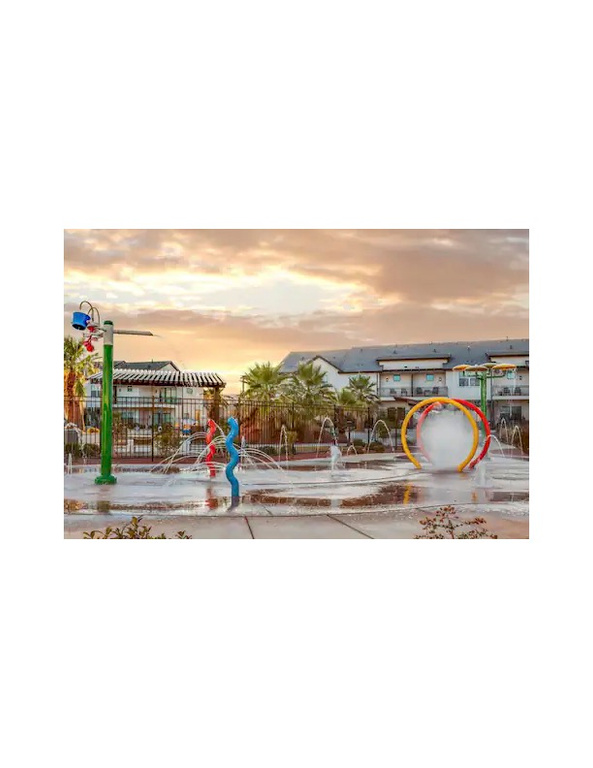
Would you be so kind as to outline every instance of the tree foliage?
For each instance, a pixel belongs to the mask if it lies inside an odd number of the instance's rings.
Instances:
[[[98,355],[95,353],[91,354],[87,353],[82,341],[76,339],[71,336],[64,337],[64,366],[65,396],[71,398],[83,398],[85,393],[84,388],[85,381],[97,370],[97,361]]]
[[[270,362],[257,363],[250,367],[241,379],[246,387],[242,395],[243,399],[267,403],[277,400],[284,392],[286,382],[288,375],[281,372],[281,364],[274,365]]]
[[[349,378],[349,384],[345,389],[353,394],[359,404],[368,405],[378,402],[379,398],[376,390],[376,386],[369,376],[360,374]]]

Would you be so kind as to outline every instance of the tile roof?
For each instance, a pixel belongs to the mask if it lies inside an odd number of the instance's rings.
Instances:
[[[113,385],[126,384],[134,384],[148,386],[206,387],[219,388],[226,387],[226,383],[218,374],[211,372],[150,370],[115,368],[113,376]],[[101,381],[102,373],[98,372],[90,377],[91,382]]]
[[[170,361],[145,361],[137,362],[115,361],[114,364],[114,368],[123,368],[131,370],[135,369],[146,370],[159,370],[164,368],[169,365],[174,367],[176,370],[180,370],[174,362],[169,360]]]
[[[529,356],[529,339],[508,339],[506,340],[462,341],[430,343],[396,344],[333,350],[301,351],[290,352],[282,362],[282,371],[287,372],[296,371],[299,362],[305,362],[316,357],[322,357],[341,371],[346,373],[365,372],[379,372],[383,370],[378,360],[405,361],[417,359],[448,359],[442,368],[449,369],[460,364],[487,362],[492,356]]]

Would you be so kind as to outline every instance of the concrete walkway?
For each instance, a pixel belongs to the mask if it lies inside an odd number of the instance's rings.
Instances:
[[[183,530],[194,539],[387,539],[412,539],[423,531],[417,520],[431,511],[418,509],[403,516],[400,512],[360,513],[341,515],[336,514],[264,516],[252,516],[248,515],[222,516],[149,515],[141,523],[152,527],[151,533],[158,535],[165,533],[167,537],[173,537],[177,531]],[[525,539],[529,537],[528,519],[524,517],[513,519],[494,514],[487,514],[470,510],[458,510],[462,517],[473,517],[477,514],[486,518],[488,530],[502,539]],[[121,527],[129,520],[130,516],[80,515],[65,515],[65,538],[83,538],[83,531],[104,530],[106,526]]]

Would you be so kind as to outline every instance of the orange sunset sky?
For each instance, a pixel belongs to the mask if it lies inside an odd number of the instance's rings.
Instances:
[[[128,360],[173,359],[181,368],[218,372],[227,382],[227,392],[239,392],[239,377],[251,363],[269,360],[279,362],[289,351],[338,348],[373,344],[528,337],[528,230],[65,230],[65,334],[78,335],[70,328],[70,314],[84,298],[98,306],[103,320],[112,319],[117,327],[154,331],[158,338],[115,337],[115,358]]]

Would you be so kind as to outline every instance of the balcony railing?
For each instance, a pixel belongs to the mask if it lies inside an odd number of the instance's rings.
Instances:
[[[493,385],[492,395],[494,398],[517,397],[529,397],[529,385],[507,385],[503,386],[499,385]]]
[[[424,387],[381,387],[379,393],[381,397],[399,398],[416,397],[425,397],[448,396],[448,387],[444,386]]]

